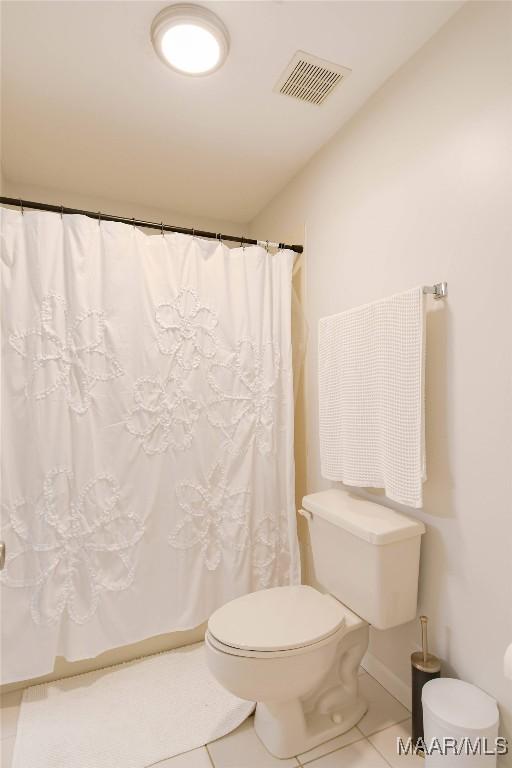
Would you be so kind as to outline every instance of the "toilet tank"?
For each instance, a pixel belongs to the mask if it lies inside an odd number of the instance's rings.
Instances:
[[[308,520],[311,541],[313,576],[319,587],[333,595],[358,615],[377,629],[387,629],[413,620],[416,616],[421,536],[426,532],[423,523],[386,507],[359,497],[345,490],[332,489],[304,496],[302,513]]]

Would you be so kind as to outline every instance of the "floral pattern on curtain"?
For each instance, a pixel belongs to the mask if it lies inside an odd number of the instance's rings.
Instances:
[[[2,592],[3,662],[2,683],[50,673],[57,655],[76,660],[153,635],[197,626],[225,601],[254,589],[299,582],[299,561],[295,524],[293,443],[293,394],[291,340],[291,278],[294,254],[286,250],[273,255],[256,246],[229,250],[220,243],[181,235],[149,236],[130,226],[80,217],[2,209],[2,534],[8,554],[0,580]]]

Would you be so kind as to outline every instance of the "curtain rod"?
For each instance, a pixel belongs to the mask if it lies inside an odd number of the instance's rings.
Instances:
[[[242,245],[259,245],[267,248],[272,247],[283,249],[287,249],[299,254],[303,252],[303,245],[290,245],[260,240],[220,233],[216,233],[195,229],[175,226],[161,223],[144,221],[133,218],[116,216],[104,213],[100,211],[96,212],[89,211],[57,205],[30,201],[14,198],[0,196],[0,204],[20,207],[23,213],[24,208],[53,212],[62,214],[82,215],[94,219],[130,224],[134,226],[160,230],[163,234],[163,231],[181,233],[204,238],[238,242]]]

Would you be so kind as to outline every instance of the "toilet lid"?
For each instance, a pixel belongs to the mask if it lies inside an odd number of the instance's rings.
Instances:
[[[224,645],[244,650],[265,651],[288,650],[310,645],[321,640],[334,632],[344,624],[345,614],[344,606],[331,596],[323,594],[311,587],[302,585],[273,588],[257,591],[231,601],[212,614],[208,623],[208,629],[212,636]]]

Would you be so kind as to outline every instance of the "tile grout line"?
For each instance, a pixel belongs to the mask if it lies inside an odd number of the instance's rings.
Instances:
[[[296,756],[300,766],[306,766],[313,762],[322,758],[326,756],[342,750],[347,747],[366,739],[368,738],[355,726],[354,727],[359,731],[360,737],[341,747],[336,748],[323,754],[316,758],[312,758],[311,760],[306,760],[305,762],[301,762],[300,757]],[[321,747],[321,744],[317,746]]]
[[[376,730],[364,736],[368,738],[377,734],[381,733],[390,728],[405,722],[411,718],[411,713],[405,718],[401,719]]]
[[[204,745],[212,768],[216,768],[214,763],[213,758],[209,750],[208,745],[209,744],[206,744]]]
[[[165,757],[160,760],[153,762],[152,763],[142,767],[145,768],[158,768],[158,766],[170,760],[177,755],[166,757]],[[179,753],[182,754],[187,754],[185,753]]]
[[[336,752],[340,752],[354,745],[363,741],[367,742],[369,747],[374,749],[383,759],[387,765],[393,768],[392,765],[376,746],[371,743],[368,737],[362,735],[362,738],[357,740],[337,749],[330,752],[324,754],[312,760],[302,764],[297,756],[297,759],[301,768],[306,768],[314,762],[319,761],[326,757],[335,753]],[[387,727],[393,727],[392,725]]]
[[[158,768],[158,766],[163,764],[179,756],[191,753],[197,750],[201,750],[202,748],[206,749],[206,745],[201,745],[201,746],[193,748],[184,752],[181,752],[173,755],[167,756],[150,764],[144,766],[141,768]],[[206,750],[208,755],[209,756],[208,750]]]
[[[377,752],[391,768],[393,768],[392,764],[389,761],[383,753],[379,750],[377,746],[373,744],[367,739],[369,743]],[[381,732],[383,731],[379,731],[379,733]]]
[[[296,757],[301,767],[309,765],[313,762],[336,752],[344,750],[348,747],[365,740],[382,755],[388,765],[391,765],[382,753],[374,746],[370,740],[370,737],[376,735],[405,722],[410,719],[410,713],[408,717],[389,724],[384,727],[365,735],[357,726],[353,726],[360,732],[360,737],[342,747],[339,747],[323,754],[316,758],[302,762],[299,756]]]
[[[390,766],[390,768],[393,768],[392,764],[388,761],[384,755],[378,750],[376,746],[371,743],[368,737],[367,736],[366,740],[371,748],[372,748],[382,757],[386,764]],[[389,726],[392,727],[394,726]]]

